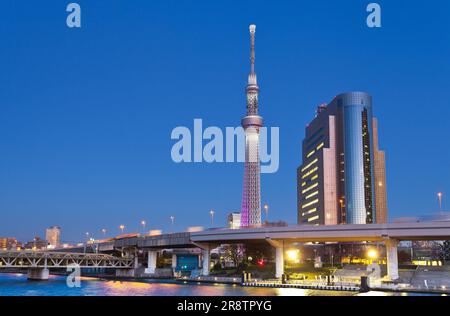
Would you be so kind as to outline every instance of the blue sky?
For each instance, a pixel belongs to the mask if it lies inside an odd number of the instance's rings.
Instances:
[[[43,236],[46,226],[62,225],[64,241],[78,241],[86,231],[98,236],[102,227],[117,235],[119,225],[124,223],[127,232],[138,231],[140,219],[148,221],[147,228],[169,230],[169,215],[175,215],[175,228],[182,230],[189,226],[209,226],[209,209],[215,209],[217,225],[224,225],[226,213],[240,209],[243,164],[174,164],[170,157],[172,128],[181,125],[192,127],[194,118],[202,118],[205,126],[238,126],[245,110],[245,87],[248,71],[248,24],[257,23],[256,66],[260,88],[260,112],[268,126],[280,126],[280,168],[277,174],[262,175],[262,198],[270,207],[270,218],[296,222],[296,169],[301,159],[301,142],[306,124],[313,118],[316,106],[345,91],[368,91],[374,98],[374,114],[379,118],[380,146],[386,152],[388,179],[388,204],[391,218],[427,214],[437,210],[436,192],[442,191],[450,196],[450,132],[449,115],[450,39],[449,2],[378,1],[382,8],[382,29],[370,29],[365,25],[367,1],[180,1],[157,0],[147,1],[79,0],[82,10],[82,29],[70,29],[65,25],[67,1],[56,0],[38,1],[9,0],[1,2],[0,19],[0,235],[29,239],[36,235]],[[444,208],[450,206],[444,195]]]

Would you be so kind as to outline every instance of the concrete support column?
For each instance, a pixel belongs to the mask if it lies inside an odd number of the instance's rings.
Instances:
[[[177,265],[177,256],[176,254],[172,254],[172,269],[176,269]]]
[[[149,251],[148,254],[148,268],[144,270],[146,274],[154,274],[156,269],[157,261],[157,251]]]
[[[49,276],[49,270],[45,268],[31,268],[28,270],[28,274],[27,276],[29,280],[48,280]]]
[[[278,278],[282,278],[282,276],[284,273],[284,249],[281,245],[281,247],[276,247],[276,251],[275,270],[275,277]]]
[[[398,241],[394,239],[387,239],[385,242],[386,247],[387,261],[387,273],[389,280],[395,280],[399,278],[398,269],[398,256],[397,251]]]
[[[116,277],[127,278],[134,278],[136,275],[136,269],[116,269],[115,273]]]
[[[270,238],[266,238],[266,241],[272,246],[276,249],[275,262],[275,277],[278,278],[282,278],[282,277],[284,273],[284,242],[279,240],[274,240]]]
[[[209,276],[210,268],[210,245],[205,245],[202,250],[202,275],[205,276]]]

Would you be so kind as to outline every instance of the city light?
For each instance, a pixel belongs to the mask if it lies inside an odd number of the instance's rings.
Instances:
[[[443,194],[442,192],[438,192],[437,196],[438,196],[439,207],[439,211],[442,211],[442,198]]]
[[[209,213],[211,217],[211,226],[215,225],[214,224],[214,213],[215,213],[212,209]]]
[[[369,249],[367,253],[368,258],[372,259],[373,260],[377,259],[378,257],[378,253],[376,249]]]
[[[175,216],[171,215],[173,216],[170,216],[171,224],[171,232],[173,232],[173,228],[174,224]]]
[[[268,204],[264,204],[265,216],[265,220],[268,221],[268,214],[269,208]]]
[[[300,253],[301,252],[297,249],[291,249],[287,251],[286,250],[287,259],[292,262],[295,263],[299,263]]]
[[[120,229],[122,234],[124,233],[125,226],[124,225],[120,225],[119,228]]]

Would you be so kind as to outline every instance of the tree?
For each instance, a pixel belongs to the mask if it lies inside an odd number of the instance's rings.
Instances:
[[[274,253],[274,248],[267,243],[263,243],[265,244],[257,244],[247,245],[246,248],[246,255],[248,260],[248,257],[251,257],[253,263],[260,259],[268,259],[273,257]]]
[[[226,260],[232,261],[235,267],[239,267],[237,266],[243,261],[245,254],[245,248],[240,244],[230,244],[225,247],[225,251],[224,256]]]

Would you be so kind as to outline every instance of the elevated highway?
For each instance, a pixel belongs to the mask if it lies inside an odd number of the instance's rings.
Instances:
[[[198,232],[165,234],[154,236],[136,234],[131,236],[118,237],[111,240],[96,243],[96,251],[108,253],[119,251],[133,257],[139,251],[148,252],[147,273],[154,273],[156,268],[157,254],[161,249],[200,248],[202,252],[202,275],[209,275],[210,257],[211,250],[222,244],[243,243],[247,244],[268,243],[276,249],[276,276],[280,278],[284,271],[284,247],[294,242],[306,243],[311,242],[383,242],[386,246],[388,276],[394,280],[398,278],[398,267],[397,250],[398,242],[404,240],[450,240],[450,221],[434,221],[432,222],[396,223],[380,224],[348,225],[313,226],[309,225],[297,225],[281,227],[260,227],[244,229],[211,229]],[[176,264],[176,256],[174,256],[172,265]]]
[[[281,227],[263,227],[234,230],[228,229],[197,232],[191,234],[191,241],[203,249],[203,274],[208,274],[209,260],[209,253],[212,245],[231,243],[241,243],[265,240],[276,248],[276,277],[281,277],[284,273],[284,246],[289,243],[296,242],[361,242],[366,241],[383,242],[386,247],[388,277],[393,280],[398,279],[398,263],[397,250],[398,242],[404,240],[450,240],[450,221],[436,221],[432,222],[400,223],[351,225],[336,225],[322,226],[300,225]]]
[[[332,225],[326,226],[300,225],[280,227],[264,227],[234,230],[230,229],[216,230],[209,230],[197,232],[191,234],[191,241],[195,243],[204,242],[217,242],[228,243],[269,239],[276,240],[283,240],[293,242],[345,242],[376,241],[381,242],[387,239],[406,240],[445,240],[450,238],[450,221],[445,221],[437,222],[405,223],[373,224],[353,225]]]

